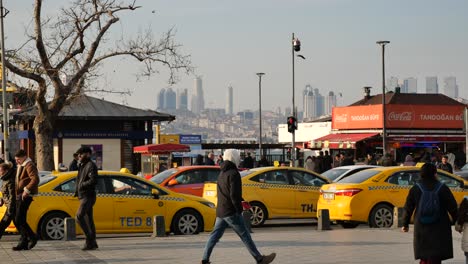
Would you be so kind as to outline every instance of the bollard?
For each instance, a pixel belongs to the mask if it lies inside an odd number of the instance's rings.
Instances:
[[[317,230],[331,230],[330,223],[329,210],[327,209],[320,209],[318,213],[318,219]]]
[[[162,237],[166,236],[164,216],[160,215],[157,215],[153,216],[153,233],[151,237]]]
[[[75,219],[70,217],[66,217],[64,220],[64,240],[67,241],[76,240],[76,228]]]
[[[403,225],[403,214],[404,208],[394,207],[393,219],[392,228],[401,228]]]
[[[250,233],[254,233],[253,232],[251,228],[251,222],[252,212],[251,214],[250,210],[245,210],[242,212],[242,216],[244,220],[245,224],[245,225],[247,229]]]

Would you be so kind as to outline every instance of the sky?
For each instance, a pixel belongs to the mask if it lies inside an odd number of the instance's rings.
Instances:
[[[160,74],[149,79],[137,81],[136,76],[139,65],[127,59],[111,61],[103,66],[104,77],[94,85],[121,89],[129,87],[133,90],[132,96],[104,95],[105,99],[143,109],[155,109],[157,95],[162,88],[189,89],[189,96],[193,89],[195,76],[202,76],[206,108],[224,108],[226,104],[227,87],[231,85],[234,90],[234,110],[258,109],[258,72],[264,72],[262,79],[262,109],[267,110],[283,109],[292,106],[292,68],[291,37],[294,32],[303,45],[300,53],[307,59],[295,59],[295,82],[296,106],[302,111],[302,91],[308,83],[325,95],[330,91],[343,94],[338,99],[338,105],[348,105],[362,98],[364,85],[373,87],[371,94],[382,93],[382,72],[381,47],[375,43],[379,40],[390,40],[385,50],[386,77],[395,76],[402,80],[409,77],[417,77],[419,93],[425,91],[425,76],[438,76],[439,91],[443,90],[443,77],[456,76],[459,89],[459,95],[468,99],[468,31],[466,27],[468,23],[468,1],[464,0],[289,0],[235,0],[140,0],[141,9],[123,16],[109,38],[122,34],[131,36],[151,25],[155,35],[159,35],[173,26],[177,31],[175,40],[183,45],[182,52],[191,55],[192,63],[196,67],[193,76],[181,73],[179,82],[170,86],[167,82],[167,71],[161,70]],[[18,45],[24,39],[23,26],[30,23],[33,0],[4,0],[4,5],[10,12],[5,20],[6,49],[10,45]],[[45,11],[52,17],[57,7],[65,5],[71,1],[44,0]]]

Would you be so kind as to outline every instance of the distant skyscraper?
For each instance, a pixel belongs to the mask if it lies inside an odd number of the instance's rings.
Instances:
[[[231,86],[229,86],[227,92],[226,110],[226,114],[231,115],[233,114],[233,87]]]
[[[333,91],[330,91],[327,98],[326,97],[325,104],[325,110],[324,114],[326,114],[327,115],[332,113],[332,108],[336,106],[337,104],[337,100],[336,96]]]
[[[177,90],[177,109],[182,110],[187,110],[188,108],[188,91],[187,89],[183,89],[181,90]]]
[[[456,82],[456,77],[452,76],[444,78],[444,94],[452,98],[457,98],[458,96],[458,86]]]
[[[315,88],[314,90],[310,85],[306,85],[306,86],[303,92],[303,114],[304,118],[314,118],[320,116],[324,114],[324,97],[319,93],[319,89]]]
[[[387,79],[387,82],[386,87],[387,91],[395,91],[395,88],[398,87],[399,87],[398,78],[394,76],[391,76],[391,77]]]
[[[314,117],[314,113],[313,94],[313,90],[311,86],[307,84],[303,92],[303,108],[304,118],[310,118]]]
[[[192,112],[199,114],[203,109],[204,111],[204,95],[202,85],[202,81],[201,77],[196,77],[194,80],[194,88],[192,96],[191,105],[192,109],[191,107]]]
[[[166,92],[165,88],[162,88],[159,93],[157,97],[157,109],[165,109],[165,90]]]
[[[437,76],[433,76],[429,77],[426,77],[426,93],[431,94],[435,94],[439,93],[438,87]]]
[[[417,79],[412,77],[408,78],[403,81],[403,85],[401,88],[401,92],[404,93],[417,93]]]
[[[173,90],[172,88],[167,88],[165,94],[165,109],[175,110],[176,108],[176,94]]]

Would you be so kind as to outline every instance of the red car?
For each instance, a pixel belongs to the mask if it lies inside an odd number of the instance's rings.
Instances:
[[[216,182],[218,177],[220,173],[220,166],[200,166],[183,166],[169,169],[157,174],[149,180],[171,190],[177,192],[203,197],[204,182]]]

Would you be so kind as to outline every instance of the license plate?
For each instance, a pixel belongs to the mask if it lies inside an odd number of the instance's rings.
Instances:
[[[323,193],[323,198],[329,200],[334,200],[335,194],[333,193]]]
[[[215,196],[215,192],[213,191],[206,191],[205,194],[207,196]]]

